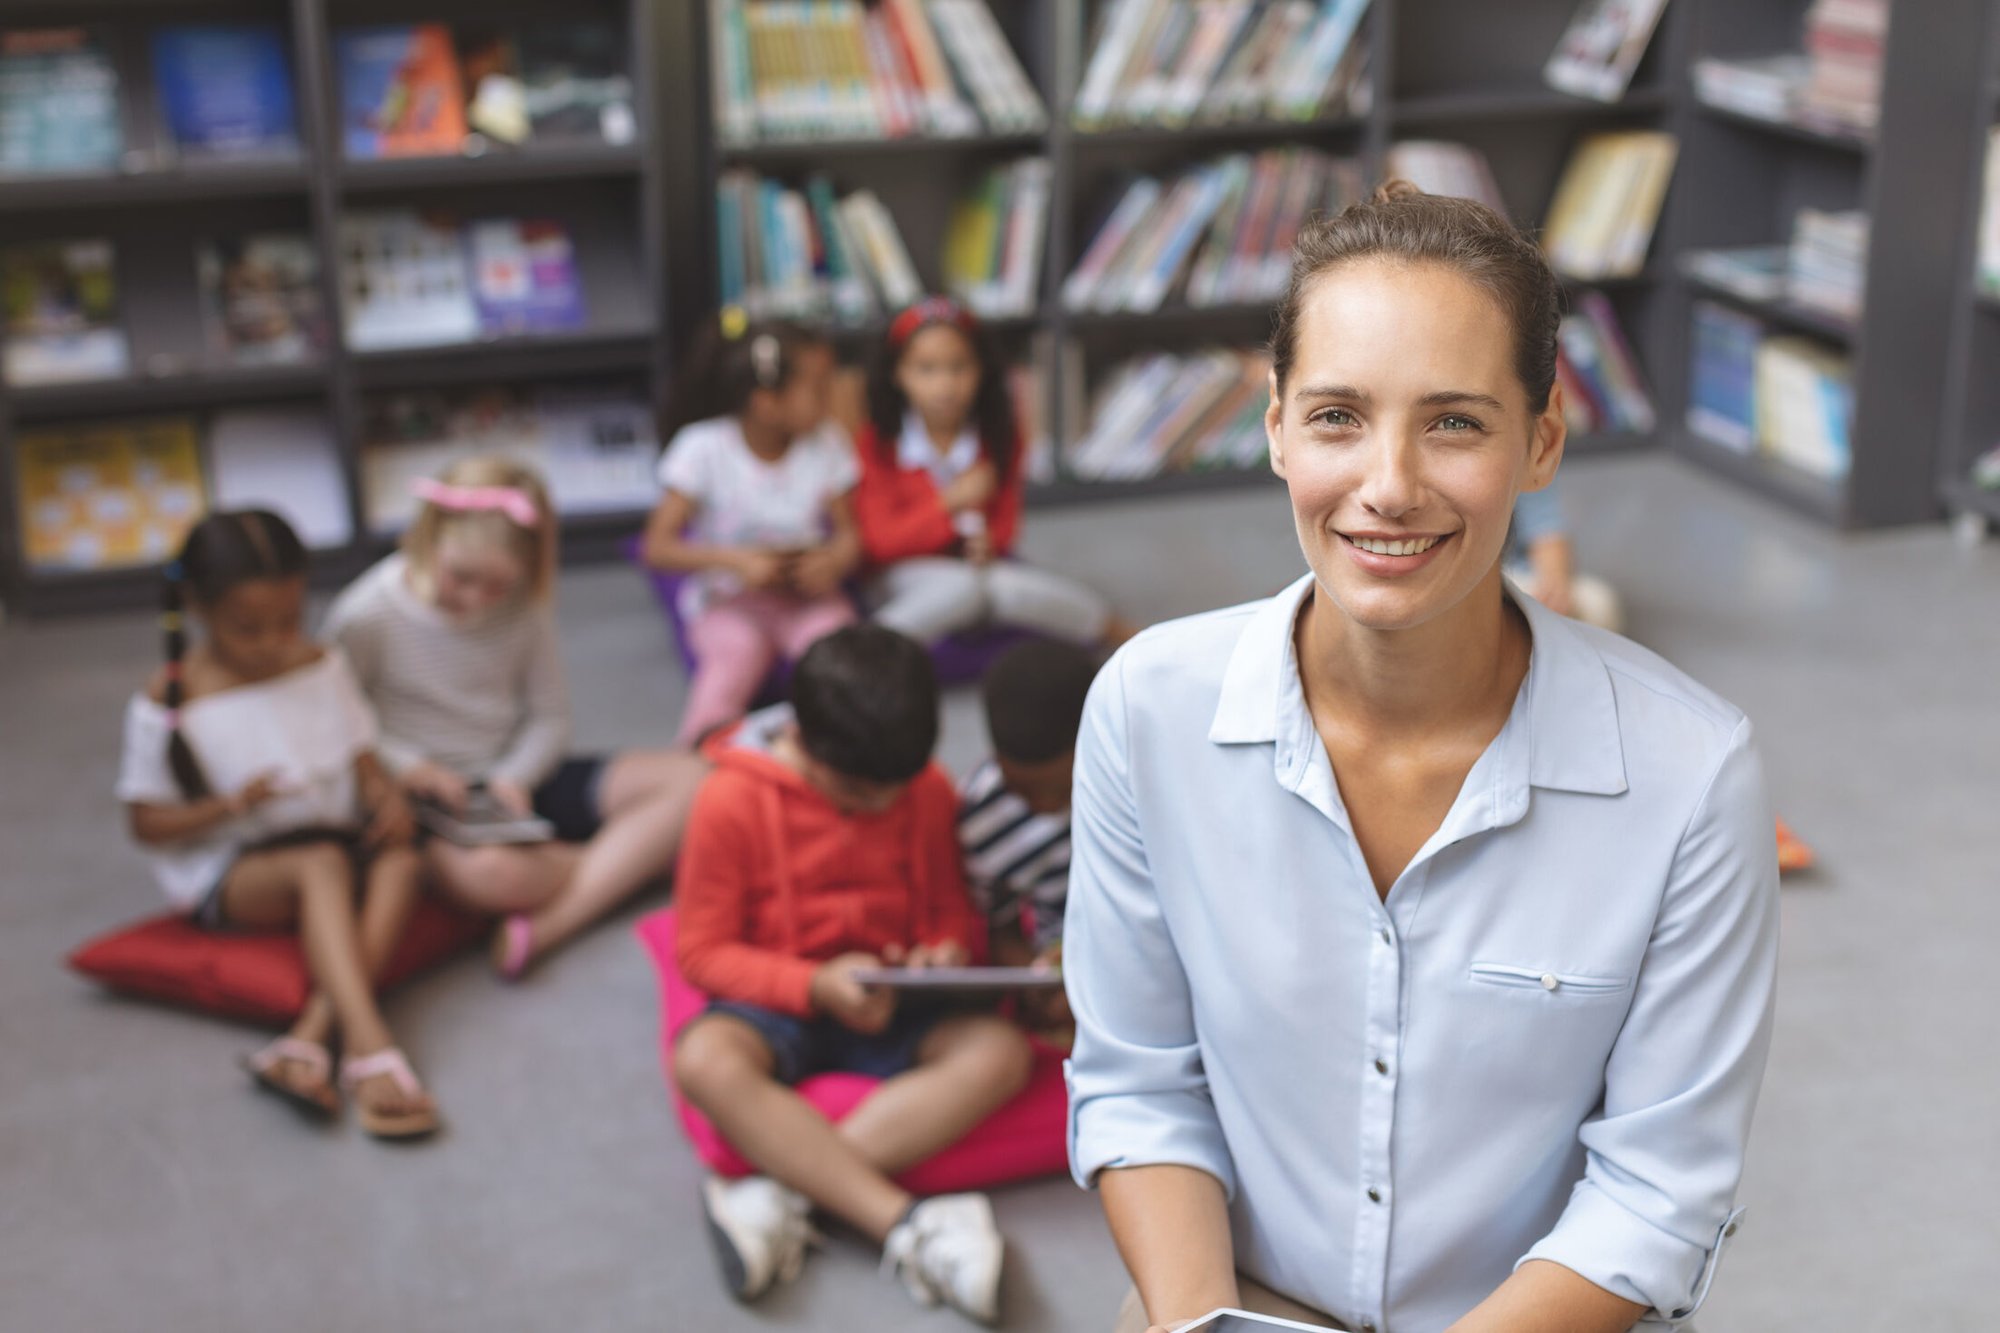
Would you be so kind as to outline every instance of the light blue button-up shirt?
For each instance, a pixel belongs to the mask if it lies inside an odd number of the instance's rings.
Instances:
[[[1361,1331],[1436,1333],[1480,1302],[1524,1259],[1550,1259],[1665,1319],[1683,1320],[1700,1305],[1726,1237],[1769,1039],[1779,926],[1774,830],[1749,724],[1740,712],[1644,649],[1516,598],[1533,632],[1530,668],[1506,724],[1472,768],[1447,817],[1383,898],[1377,894],[1302,694],[1292,634],[1310,576],[1273,599],[1155,627],[1121,650],[1093,687],[1078,748],[1064,966],[1079,1033],[1070,1071],[1072,1169],[1086,1186],[1106,1167],[1175,1163],[1211,1172],[1227,1188],[1239,1268]]]

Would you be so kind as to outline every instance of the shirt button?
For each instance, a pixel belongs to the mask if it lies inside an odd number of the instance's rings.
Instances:
[[[1375,1069],[1378,1074],[1386,1076],[1389,1071],[1389,1067],[1384,1059],[1376,1058],[1373,1063]]]
[[[1382,1202],[1382,1195],[1379,1189],[1370,1187],[1367,1191],[1367,1196],[1370,1201],[1378,1204]]]
[[[1385,945],[1391,944],[1393,940],[1391,932],[1386,927],[1379,932],[1379,937]]]
[[[1560,985],[1559,979],[1553,974],[1544,973],[1540,979],[1540,984],[1546,991],[1555,991]]]

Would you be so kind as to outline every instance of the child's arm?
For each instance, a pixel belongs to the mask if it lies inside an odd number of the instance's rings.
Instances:
[[[362,805],[369,817],[363,838],[370,847],[379,848],[407,846],[415,839],[415,819],[401,786],[391,776],[371,749],[358,754],[354,761],[354,772]]]
[[[817,963],[746,943],[749,924],[747,902],[764,839],[748,803],[754,794],[743,791],[726,772],[711,776],[697,795],[685,833],[676,876],[676,904],[678,916],[677,959],[682,974],[691,984],[713,997],[805,1017],[815,1014],[813,987]]]
[[[957,795],[950,780],[935,763],[914,782],[910,796],[918,802],[917,817],[924,821],[920,836],[929,873],[924,886],[929,901],[919,904],[919,917],[926,925],[914,945],[926,950],[934,961],[944,961],[937,948],[950,944],[960,956],[952,961],[983,962],[987,952],[987,924],[965,879],[957,825]]]
[[[1574,546],[1566,535],[1558,534],[1542,537],[1527,548],[1527,557],[1534,576],[1533,586],[1530,590],[1536,599],[1558,614],[1567,616],[1574,614]]]
[[[1017,438],[1013,455],[1007,471],[985,507],[988,541],[994,555],[1004,556],[1010,553],[1018,535],[1024,500],[1026,468],[1025,442]]]
[[[830,595],[838,589],[841,582],[859,565],[862,555],[862,546],[850,496],[844,494],[831,498],[826,506],[831,535],[825,543],[804,553],[797,559],[792,572],[793,587],[803,596],[816,598]]]
[[[559,643],[552,613],[538,613],[522,681],[524,716],[508,746],[491,768],[488,784],[495,796],[517,814],[527,814],[533,789],[560,765],[571,738],[571,717]]]
[[[664,571],[693,572],[721,569],[735,574],[751,588],[771,588],[783,581],[784,561],[775,553],[763,550],[687,542],[684,532],[698,509],[695,501],[686,494],[669,489],[649,518],[642,546],[642,557],[650,567]]]
[[[867,559],[874,565],[889,565],[905,559],[950,554],[959,540],[953,515],[928,479],[906,481],[902,472],[892,463],[882,458],[872,435],[860,444],[861,476],[852,499]]]
[[[145,846],[161,846],[197,840],[216,829],[260,806],[280,793],[276,774],[265,774],[255,778],[241,790],[228,796],[212,795],[193,801],[175,804],[127,802],[129,831],[135,840]]]

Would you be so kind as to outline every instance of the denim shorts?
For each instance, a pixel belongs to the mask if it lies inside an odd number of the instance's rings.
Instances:
[[[888,1029],[873,1035],[856,1032],[830,1018],[802,1018],[747,1004],[714,1000],[704,1014],[730,1016],[754,1028],[775,1057],[773,1076],[788,1087],[820,1073],[848,1072],[884,1081],[915,1067],[923,1041],[945,1015],[944,1011],[908,1004],[900,1005]]]

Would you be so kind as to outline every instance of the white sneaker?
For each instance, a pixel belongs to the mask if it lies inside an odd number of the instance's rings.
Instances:
[[[933,1197],[918,1204],[889,1236],[884,1247],[884,1272],[894,1271],[916,1302],[929,1308],[943,1302],[971,1318],[991,1326],[998,1321],[999,1294],[1005,1246],[988,1199],[979,1193]]]
[[[805,1197],[766,1177],[755,1176],[735,1181],[710,1176],[703,1184],[702,1197],[707,1223],[728,1288],[737,1299],[747,1301],[761,1295],[776,1283],[794,1281],[801,1272],[808,1247],[822,1240],[810,1223],[811,1204]]]

